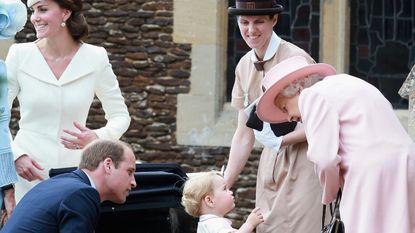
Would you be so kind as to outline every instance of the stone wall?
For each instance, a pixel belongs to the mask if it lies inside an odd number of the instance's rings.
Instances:
[[[85,42],[106,47],[114,71],[117,76],[132,118],[131,124],[129,129],[122,138],[132,145],[137,156],[145,162],[177,162],[188,172],[204,171],[214,169],[218,169],[225,164],[229,151],[229,147],[206,147],[177,145],[176,140],[176,117],[177,95],[181,93],[188,93],[190,87],[189,78],[191,70],[191,44],[182,44],[174,43],[172,38],[174,9],[173,0],[148,1],[144,0],[84,0],[84,12],[90,27],[90,36]],[[234,189],[237,207],[229,216],[234,219],[235,226],[240,225],[243,218],[247,217],[254,205],[256,170],[260,150],[255,150]],[[91,128],[97,128],[106,123],[100,103],[97,99],[93,104],[87,124]],[[25,29],[16,36],[18,42],[34,41],[36,38],[31,23],[28,23]],[[12,110],[13,118],[11,124],[14,133],[17,128],[18,114],[18,105]]]

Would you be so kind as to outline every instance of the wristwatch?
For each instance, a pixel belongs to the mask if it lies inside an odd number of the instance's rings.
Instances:
[[[8,184],[8,185],[1,187],[2,192],[3,191],[7,190],[12,189],[14,188],[14,184]]]

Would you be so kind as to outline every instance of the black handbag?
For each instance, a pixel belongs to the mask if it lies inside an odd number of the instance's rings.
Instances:
[[[324,224],[326,209],[327,205],[323,205],[322,226],[321,233],[345,233],[344,223],[342,221],[340,217],[339,204],[340,206],[341,197],[342,193],[341,189],[339,189],[335,203],[334,209],[333,211],[330,203],[330,210],[332,218],[329,224],[325,225]]]

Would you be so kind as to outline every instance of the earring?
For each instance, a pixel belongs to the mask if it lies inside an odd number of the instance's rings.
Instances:
[[[65,27],[66,25],[67,24],[63,21],[61,24],[61,27]]]

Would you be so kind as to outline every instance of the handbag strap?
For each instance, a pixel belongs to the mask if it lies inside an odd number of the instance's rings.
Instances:
[[[323,208],[322,221],[322,228],[324,227],[325,223],[325,218],[327,206],[323,204]],[[333,207],[331,202],[328,207],[329,207],[331,217],[332,215],[332,218],[334,213]]]
[[[341,188],[339,188],[336,199],[334,207],[334,209],[333,211],[332,203],[329,204],[330,213],[332,217],[335,215],[335,218],[340,219],[340,214],[339,207],[341,199],[342,193],[342,192]],[[322,230],[325,224],[325,222],[326,208],[327,206],[323,204],[322,224]]]
[[[342,190],[339,188],[335,204],[334,214],[335,214],[336,219],[340,219],[340,213],[339,208],[342,194]]]

